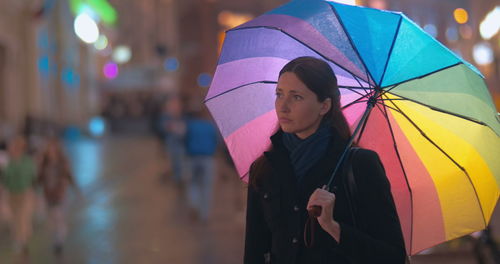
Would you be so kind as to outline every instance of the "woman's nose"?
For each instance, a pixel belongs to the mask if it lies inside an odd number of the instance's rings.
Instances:
[[[289,104],[288,100],[285,98],[282,99],[277,102],[277,110],[280,112],[288,112],[290,111]]]

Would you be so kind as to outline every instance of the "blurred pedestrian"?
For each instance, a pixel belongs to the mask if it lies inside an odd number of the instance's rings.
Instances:
[[[186,148],[189,173],[187,188],[188,192],[188,200],[190,207],[198,218],[204,221],[208,220],[211,205],[214,181],[215,173],[215,160],[214,156],[217,146],[217,134],[215,126],[211,121],[206,110],[203,110],[193,115],[193,117],[188,119],[186,135]]]
[[[32,218],[34,206],[33,184],[36,178],[36,166],[35,162],[27,153],[27,142],[24,136],[19,135],[12,139],[8,145],[8,151],[9,159],[2,175],[2,182],[9,194],[9,200],[12,213],[12,226],[14,242],[14,251],[16,254],[28,251],[27,244],[32,232]]]
[[[8,195],[7,190],[2,186],[4,185],[0,184],[0,233],[3,231],[4,227],[10,225],[11,215],[10,211],[10,207],[8,204]],[[0,180],[2,177],[1,172],[2,174],[3,170],[8,162],[8,156],[6,146],[7,145],[2,139],[0,142]]]
[[[42,153],[41,160],[37,182],[42,189],[47,207],[49,223],[53,237],[53,247],[54,253],[58,255],[62,253],[63,247],[67,233],[67,224],[65,220],[65,216],[64,203],[66,199],[66,193],[68,186],[76,186],[71,172],[69,163],[63,151],[60,143],[57,138],[51,138],[47,143],[45,149]]]
[[[183,183],[183,170],[185,159],[185,153],[184,138],[186,131],[186,123],[183,111],[182,103],[179,97],[175,96],[168,99],[164,107],[164,110],[162,116],[162,123],[165,130],[165,141],[170,167],[171,176],[175,183],[180,187]]]

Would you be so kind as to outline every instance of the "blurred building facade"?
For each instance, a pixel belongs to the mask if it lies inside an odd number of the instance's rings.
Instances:
[[[38,82],[36,64],[36,49],[35,38],[36,28],[32,18],[33,5],[28,4],[24,1],[0,1],[0,119],[5,122],[10,122],[14,124],[21,122],[28,113],[40,110],[39,97],[40,96]]]
[[[73,31],[73,18],[69,10],[68,1],[49,0],[45,1],[25,1],[5,0],[0,2],[0,118],[2,126],[8,126],[11,133],[22,130],[24,123],[28,116],[33,119],[45,121],[64,126],[71,125],[82,126],[97,108],[98,96],[95,83],[96,77],[95,66],[95,57],[92,50],[79,42]]]
[[[214,71],[225,30],[234,27],[286,2],[281,0],[108,0],[117,13],[117,21],[114,25],[99,24],[101,35],[107,36],[107,47],[99,49],[94,45],[82,42],[75,34],[73,26],[76,14],[70,11],[70,3],[86,1],[45,0],[17,1],[13,0],[2,0],[0,4],[0,120],[19,127],[27,115],[49,119],[64,125],[84,126],[90,117],[100,113],[102,95],[110,92],[145,91],[153,93],[179,93],[185,98],[189,108],[200,107]],[[498,34],[488,41],[494,52],[494,62],[484,65],[476,65],[472,51],[475,45],[484,41],[479,33],[479,25],[489,11],[500,4],[500,0],[422,0],[418,1],[402,0],[358,0],[357,4],[385,9],[402,11],[442,42],[468,61],[473,63],[484,73],[489,87],[500,106],[500,81],[499,66],[500,42]],[[116,76],[105,78],[104,67],[109,63],[114,63],[113,50],[120,46],[129,47],[131,59],[117,64]],[[468,13],[467,23],[458,24],[452,13],[458,8],[464,8]]]

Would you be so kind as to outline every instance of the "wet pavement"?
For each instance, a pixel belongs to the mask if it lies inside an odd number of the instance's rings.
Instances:
[[[0,232],[0,263],[87,263],[91,264],[144,263],[188,264],[192,263],[215,264],[225,264],[240,263],[242,258],[244,221],[243,200],[244,186],[237,178],[234,171],[222,167],[216,183],[215,207],[212,215],[207,223],[199,223],[185,207],[184,198],[176,187],[162,176],[166,166],[160,148],[154,139],[147,137],[116,137],[100,140],[82,140],[67,146],[76,179],[81,189],[81,195],[72,194],[68,202],[68,219],[70,230],[62,259],[55,259],[52,253],[51,242],[43,216],[39,212],[35,218],[35,232],[29,246],[29,260],[14,260],[5,230]]]
[[[43,210],[39,209],[34,220],[35,230],[29,245],[29,256],[23,259],[13,258],[7,230],[0,224],[0,263],[52,263],[113,264],[117,263],[188,264],[231,264],[242,263],[244,227],[245,186],[238,180],[235,172],[224,161],[223,157],[218,157],[218,169],[215,187],[214,208],[208,221],[204,223],[197,221],[192,213],[186,207],[185,199],[181,190],[163,176],[166,166],[162,150],[157,141],[149,136],[116,136],[103,139],[83,139],[66,145],[80,192],[72,192],[68,200],[68,219],[70,230],[62,257],[56,259],[52,253],[50,234],[47,231]],[[429,255],[414,256],[411,263],[420,264],[448,263],[463,264],[476,263],[469,245],[456,244],[437,249]],[[493,219],[496,223],[500,223],[498,209]]]

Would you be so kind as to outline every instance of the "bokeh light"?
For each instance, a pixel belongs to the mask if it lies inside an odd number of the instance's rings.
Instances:
[[[78,88],[80,84],[80,78],[77,72],[76,72],[71,68],[64,68],[61,76],[62,80],[68,87],[73,88]]]
[[[460,36],[464,39],[471,39],[473,35],[473,31],[470,25],[464,24],[465,25],[461,25],[459,29]]]
[[[372,8],[384,10],[387,9],[387,2],[384,0],[372,0],[369,2],[369,6]]]
[[[491,38],[499,32],[500,28],[500,6],[496,6],[495,8],[486,15],[485,19],[481,22],[480,27],[480,33],[482,37],[483,38],[487,40],[491,39]]]
[[[493,62],[493,51],[490,44],[487,42],[482,42],[480,43],[475,45],[473,49],[473,57],[476,63],[480,65],[487,65]]]
[[[350,5],[356,5],[356,0],[335,0],[334,2],[345,4]]]
[[[450,26],[446,31],[446,36],[447,40],[451,42],[455,42],[459,39],[459,35],[458,30],[455,26]]]
[[[210,74],[206,73],[201,73],[198,77],[197,81],[199,86],[202,87],[209,87],[212,80],[212,76]]]
[[[104,76],[108,79],[115,79],[118,75],[119,71],[118,66],[116,63],[110,62],[106,64],[105,63],[103,70]]]
[[[90,44],[96,42],[99,36],[99,31],[98,27],[96,23],[89,15],[85,13],[81,13],[75,18],[74,25],[74,30],[77,36],[83,41]]]
[[[100,35],[96,42],[94,43],[94,47],[98,50],[104,50],[108,45],[108,40],[106,36],[104,35]]]
[[[433,37],[436,37],[437,35],[437,29],[435,25],[433,24],[428,24],[423,27],[423,29]]]
[[[166,71],[171,72],[177,71],[179,68],[179,62],[177,58],[173,57],[170,57],[166,59],[164,63],[164,67]]]
[[[112,57],[115,62],[119,64],[123,64],[128,62],[131,58],[132,54],[130,48],[126,46],[122,45],[120,45],[115,48],[113,52]]]
[[[45,55],[44,55],[38,58],[38,69],[41,74],[42,77],[48,77],[50,72],[50,61],[49,56]]]
[[[452,49],[452,50],[458,57],[463,58],[462,52],[458,49]]]
[[[239,13],[235,13],[228,11],[223,11],[218,14],[218,15],[217,19],[219,24],[223,26],[224,26],[225,29],[229,29],[240,25],[252,19],[253,17],[252,15],[248,14]]]
[[[453,14],[456,22],[460,24],[464,24],[468,22],[468,13],[465,9],[461,8],[458,8],[454,10]]]
[[[88,124],[88,129],[91,135],[97,137],[103,136],[105,134],[106,130],[106,124],[105,119],[99,116],[98,116],[91,118]]]

